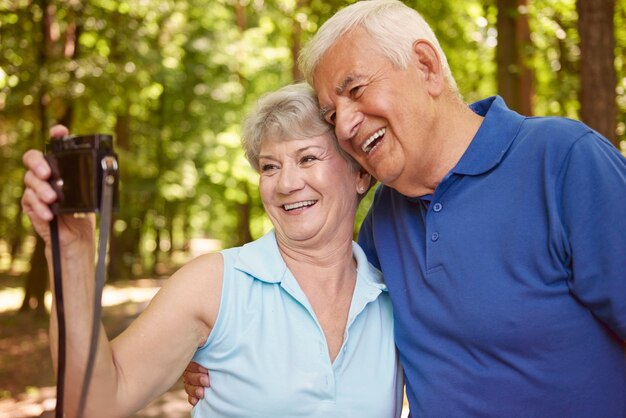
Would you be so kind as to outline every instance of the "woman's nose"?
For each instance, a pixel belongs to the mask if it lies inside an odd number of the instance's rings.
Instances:
[[[303,188],[305,183],[302,174],[301,169],[295,165],[285,164],[281,169],[279,174],[278,183],[278,191],[282,194],[289,194],[294,192]]]

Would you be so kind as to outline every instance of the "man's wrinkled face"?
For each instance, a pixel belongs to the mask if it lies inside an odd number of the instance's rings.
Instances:
[[[428,144],[428,135],[424,135],[430,119],[429,98],[422,81],[423,74],[415,57],[412,58],[407,69],[396,68],[387,57],[383,56],[365,30],[359,28],[344,35],[329,49],[320,62],[314,74],[314,87],[318,95],[322,114],[329,123],[333,124],[341,147],[352,156],[369,172],[381,182],[392,187],[404,183],[411,174],[411,158],[420,155]]]

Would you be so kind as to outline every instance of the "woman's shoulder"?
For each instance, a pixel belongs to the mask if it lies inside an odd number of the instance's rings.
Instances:
[[[221,296],[224,266],[223,258],[220,253],[208,253],[199,256],[186,263],[167,280],[162,290],[172,293],[177,295],[177,299],[184,302],[187,307],[193,310],[211,327],[215,320],[219,308]]]
[[[221,252],[211,252],[198,256],[190,261],[180,268],[180,270],[175,274],[190,275],[197,277],[211,278],[216,276],[221,277],[223,272],[224,261]]]

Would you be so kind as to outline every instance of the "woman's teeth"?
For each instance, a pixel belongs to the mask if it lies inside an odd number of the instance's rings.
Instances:
[[[304,207],[310,206],[316,203],[316,201],[312,200],[306,200],[308,201],[304,201],[293,203],[283,205],[284,209],[288,211]]]

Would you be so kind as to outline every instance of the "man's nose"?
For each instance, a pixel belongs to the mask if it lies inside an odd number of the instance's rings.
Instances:
[[[363,120],[363,113],[358,108],[358,104],[353,102],[344,102],[337,105],[335,113],[335,132],[337,137],[340,141],[352,139],[356,134],[360,125]]]

